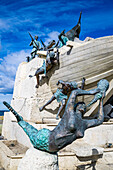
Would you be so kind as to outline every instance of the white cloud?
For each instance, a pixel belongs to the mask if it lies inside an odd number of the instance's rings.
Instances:
[[[51,40],[55,40],[57,43],[58,39],[58,36],[60,33],[56,31],[54,31],[50,33],[46,36],[48,36],[45,40],[45,44],[49,44],[47,43],[51,41]]]
[[[1,34],[0,36],[0,51],[1,49]],[[1,60],[1,59],[0,58],[0,60]]]
[[[18,65],[22,62],[26,60],[26,58],[30,53],[30,52],[28,49],[27,51],[21,50],[21,51],[9,54],[5,57],[4,56],[3,60],[0,65],[0,93],[12,93],[15,79],[16,71],[18,67]]]
[[[2,30],[3,29],[8,30],[9,29],[9,25],[7,23],[4,19],[0,19],[0,29]]]

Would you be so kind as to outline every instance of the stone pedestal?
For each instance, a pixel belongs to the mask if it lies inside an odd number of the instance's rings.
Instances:
[[[57,154],[52,154],[45,152],[37,150],[33,148],[30,148],[26,153],[26,154],[20,162],[19,167],[18,165],[18,170],[32,170],[30,169],[37,170],[56,170],[60,169],[58,167],[58,159]]]

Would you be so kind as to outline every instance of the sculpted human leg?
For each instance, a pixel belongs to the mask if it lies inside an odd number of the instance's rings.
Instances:
[[[59,119],[59,117],[58,117],[61,112],[65,106],[66,102],[65,98],[64,100],[61,101],[61,105],[56,116],[56,119]]]

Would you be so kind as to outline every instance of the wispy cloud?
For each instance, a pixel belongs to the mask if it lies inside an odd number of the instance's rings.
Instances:
[[[6,108],[3,104],[3,101],[8,101],[6,102],[10,103],[12,98],[12,94],[0,94],[0,110],[6,110]]]
[[[18,65],[23,61],[25,61],[25,57],[29,55],[31,50],[29,46],[31,39],[29,36],[28,31],[32,34],[32,36],[38,35],[46,44],[53,39],[58,40],[58,34],[64,29],[68,31],[77,23],[79,16],[80,11],[83,10],[82,19],[82,25],[81,30],[80,39],[84,39],[87,36],[91,36],[95,38],[103,34],[104,35],[109,35],[109,30],[113,30],[113,23],[112,18],[113,14],[113,10],[112,8],[113,4],[112,0],[109,4],[107,0],[89,0],[91,1],[85,0],[76,0],[78,1],[72,0],[69,1],[65,0],[59,0],[55,1],[51,0],[33,0],[35,1],[27,0],[21,0],[17,1],[13,0],[6,0],[8,1],[1,0],[0,3],[0,62],[0,94],[7,93],[12,93],[13,89],[14,81],[15,76]]]
[[[45,38],[45,44],[49,44],[47,43],[51,41],[51,40],[55,40],[57,43],[58,39],[58,36],[60,33],[56,31],[54,31],[52,32],[47,35],[49,37]]]
[[[22,50],[22,51],[9,54],[5,57],[4,56],[3,60],[0,65],[0,93],[5,93],[3,94],[7,93],[7,94],[9,93],[10,95],[13,91],[13,88],[15,79],[16,71],[19,64],[25,60],[26,56],[28,56],[30,52],[31,51],[26,51]]]

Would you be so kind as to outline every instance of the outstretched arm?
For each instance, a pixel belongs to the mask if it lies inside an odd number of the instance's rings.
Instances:
[[[31,41],[29,45],[29,46],[33,45],[33,41]]]
[[[94,89],[88,91],[80,89],[77,90],[77,94],[78,96],[85,95],[94,95],[98,93],[99,92],[100,92],[98,88]]]
[[[76,101],[77,96],[88,95],[93,95],[97,93],[98,93],[98,89],[95,89],[88,91],[80,89],[75,89],[77,90],[73,90],[71,93],[66,105],[66,109],[69,110],[67,109],[71,110],[69,109],[74,110],[74,106]]]
[[[103,99],[100,99],[99,108],[99,115],[97,119],[87,120],[87,128],[88,128],[92,127],[97,126],[103,123],[104,119],[103,105]]]

